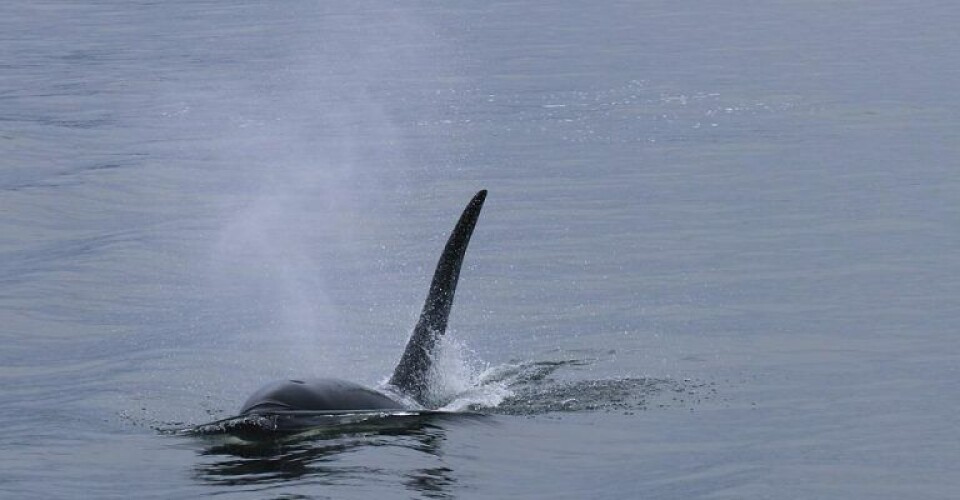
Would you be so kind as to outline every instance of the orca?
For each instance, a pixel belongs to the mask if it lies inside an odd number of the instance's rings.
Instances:
[[[436,268],[419,320],[389,381],[390,389],[424,407],[429,407],[429,375],[437,342],[445,333],[464,256],[487,194],[487,190],[481,190],[470,200],[453,230],[444,248]],[[394,411],[412,409],[400,398],[353,382],[332,378],[316,378],[314,379],[277,381],[263,387],[251,395],[241,407],[240,416],[263,415],[293,412],[339,413],[347,412]]]

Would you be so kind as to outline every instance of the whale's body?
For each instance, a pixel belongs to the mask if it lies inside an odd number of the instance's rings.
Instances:
[[[266,385],[250,396],[241,409],[241,414],[299,411],[326,412],[381,410],[400,410],[405,408],[403,404],[380,392],[352,382],[330,378],[318,379],[294,380],[279,381]]]
[[[486,196],[486,190],[481,190],[468,203],[446,244],[437,266],[419,321],[389,382],[392,389],[424,406],[428,406],[429,373],[436,343],[445,332],[465,252]],[[298,411],[327,412],[389,410],[402,410],[408,407],[397,398],[353,382],[331,378],[277,381],[263,387],[250,396],[241,408],[240,415]]]

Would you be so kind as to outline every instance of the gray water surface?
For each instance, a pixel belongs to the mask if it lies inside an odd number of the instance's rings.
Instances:
[[[960,308],[960,58],[960,8],[951,2],[631,2],[193,2],[12,0],[0,4],[0,444],[0,496],[9,498],[422,498],[956,498],[960,494],[957,312]],[[160,431],[231,416],[258,385],[284,377],[340,376],[376,387],[388,377],[417,318],[440,249],[464,203],[481,187],[491,191],[468,253],[444,348],[440,384],[451,401],[486,415],[426,419],[401,428],[342,434],[242,450]]]

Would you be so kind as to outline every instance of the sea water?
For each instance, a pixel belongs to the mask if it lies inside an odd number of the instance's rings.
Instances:
[[[949,2],[631,2],[192,2],[7,0],[0,5],[0,455],[0,496],[7,498],[672,498],[956,498],[959,490],[957,428],[960,179],[958,7]],[[468,198],[481,187],[491,191],[466,257],[435,384],[448,410],[482,413],[480,418],[436,418],[393,429],[366,429],[239,450],[166,431],[232,416],[252,390],[274,379],[333,375],[376,387],[388,378],[414,325],[444,240]]]

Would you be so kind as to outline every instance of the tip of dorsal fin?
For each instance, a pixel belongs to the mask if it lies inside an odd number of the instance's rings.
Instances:
[[[439,259],[420,318],[389,383],[404,393],[412,397],[422,404],[426,403],[425,399],[429,372],[432,362],[433,351],[438,340],[445,332],[464,256],[487,194],[487,190],[481,190],[470,200],[453,230]]]

